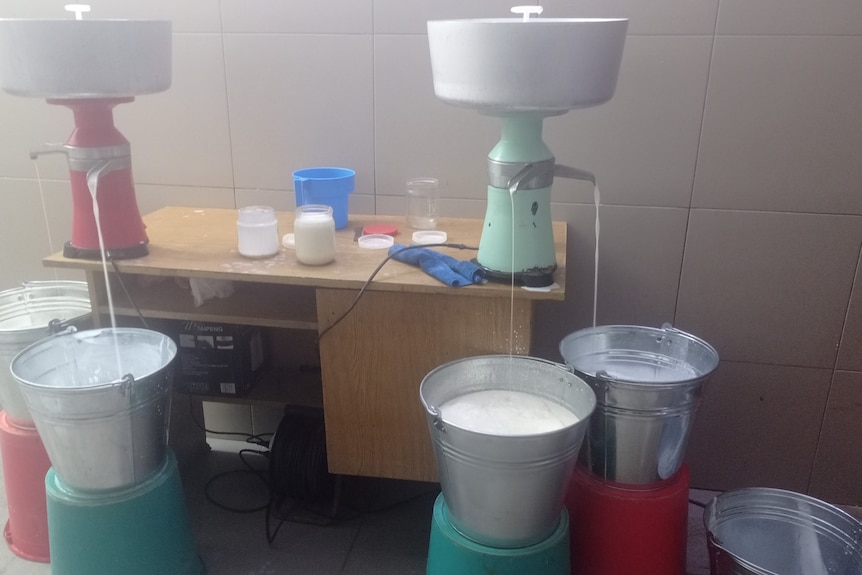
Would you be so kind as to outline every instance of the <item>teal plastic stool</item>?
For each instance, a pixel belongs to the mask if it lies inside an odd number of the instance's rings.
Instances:
[[[455,530],[447,518],[445,502],[442,493],[436,499],[433,511],[432,524],[426,573],[430,575],[484,575],[490,573],[497,575],[570,575],[570,551],[568,515],[564,508],[558,527],[551,536],[539,543],[527,547],[511,549],[490,547],[479,544],[465,537]]]
[[[95,493],[70,490],[56,475],[52,467],[46,477],[48,528],[52,575],[203,575],[206,570],[196,553],[175,456],[169,452],[165,466],[156,476],[132,488],[113,492]]]

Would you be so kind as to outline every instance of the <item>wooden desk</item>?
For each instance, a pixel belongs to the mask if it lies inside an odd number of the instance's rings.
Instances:
[[[418,389],[423,377],[436,366],[462,357],[498,353],[530,353],[534,302],[541,299],[560,300],[565,298],[566,223],[555,222],[554,231],[558,269],[554,277],[561,288],[548,292],[523,291],[501,283],[450,289],[414,267],[396,261],[387,262],[348,316],[319,340],[322,399],[325,414],[328,461],[332,473],[435,481],[436,470]],[[387,253],[383,250],[364,250],[354,240],[354,228],[373,223],[391,223],[403,229],[396,241],[409,244],[409,232],[400,216],[351,215],[348,227],[336,233],[337,261],[324,267],[299,265],[291,250],[283,249],[273,258],[252,261],[237,254],[236,210],[168,207],[144,217],[150,241],[149,256],[116,262],[142,314],[147,317],[258,325],[279,330],[300,330],[314,340],[350,307],[358,292]],[[241,402],[315,403],[316,392],[298,377],[297,383],[282,380],[245,399],[232,399]],[[45,265],[86,270],[94,310],[108,312],[101,262],[69,259],[57,254],[46,258]],[[210,300],[195,308],[190,292],[171,278],[232,279],[237,289],[232,297]],[[449,242],[478,247],[482,221],[442,218],[438,227],[448,233]],[[137,313],[114,280],[112,288],[117,315],[133,316]],[[279,213],[279,233],[292,232],[293,214]],[[475,257],[473,251],[445,249],[458,260]]]

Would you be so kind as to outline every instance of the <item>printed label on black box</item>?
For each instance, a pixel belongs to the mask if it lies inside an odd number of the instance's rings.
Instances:
[[[221,393],[226,394],[236,394],[236,385],[233,383],[220,383],[220,389]]]

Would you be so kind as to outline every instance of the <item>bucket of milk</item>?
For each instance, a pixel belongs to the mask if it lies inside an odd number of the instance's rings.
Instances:
[[[595,394],[584,381],[559,364],[524,356],[495,355],[466,358],[437,367],[424,378],[419,390],[432,440],[442,490],[451,523],[461,534],[483,545],[507,548],[525,547],[543,540],[557,528],[587,422],[596,404]]]

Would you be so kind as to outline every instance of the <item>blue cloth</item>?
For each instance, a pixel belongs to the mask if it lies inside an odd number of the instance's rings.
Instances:
[[[398,261],[418,266],[429,275],[452,287],[459,287],[484,281],[484,270],[470,262],[457,260],[451,256],[426,248],[416,248],[406,249],[401,243],[390,247],[389,254]]]
[[[440,258],[425,254],[420,257],[419,266],[426,273],[450,287],[459,287],[472,284],[472,280],[463,276],[456,272]]]

